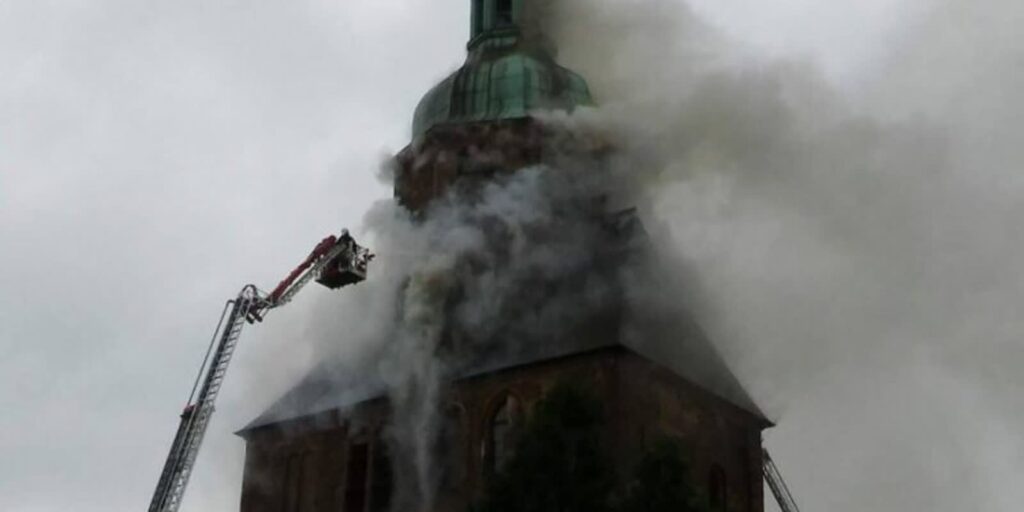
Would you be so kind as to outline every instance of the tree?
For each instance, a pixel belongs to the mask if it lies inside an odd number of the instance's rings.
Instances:
[[[678,443],[667,439],[656,442],[642,457],[619,493],[615,492],[615,471],[601,441],[605,421],[600,401],[593,394],[576,385],[563,383],[556,386],[541,400],[518,442],[516,452],[505,468],[492,477],[487,493],[477,508],[476,512],[704,512],[708,510],[705,501],[690,482],[687,468]]]
[[[602,512],[610,510],[608,503],[614,480],[612,468],[602,447],[601,437],[604,420],[602,408],[598,399],[580,387],[567,384],[558,384],[538,404],[517,445],[516,453],[503,470],[493,476],[488,491],[479,508],[480,512]]]
[[[632,479],[627,485],[625,497],[616,509],[621,512],[705,512],[707,507],[688,479],[688,469],[681,454],[679,444],[668,439],[657,442],[653,448],[647,451],[635,469]]]

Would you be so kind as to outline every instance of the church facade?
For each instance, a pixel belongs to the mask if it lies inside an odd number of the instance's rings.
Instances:
[[[704,491],[713,510],[744,512],[762,512],[761,430],[770,424],[760,415],[715,394],[619,344],[533,361],[525,361],[463,377],[453,385],[445,401],[442,438],[444,475],[439,475],[438,511],[467,511],[485,490],[487,478],[499,469],[510,453],[512,438],[545,393],[563,381],[585,386],[601,399],[607,416],[606,437],[615,467],[632,468],[649,443],[665,437],[677,440],[685,449],[694,486]],[[247,443],[241,509],[246,512],[309,511],[388,511],[393,483],[385,438],[389,414],[388,402],[383,396],[282,421],[253,425],[242,433]]]
[[[563,343],[461,368],[445,388],[438,451],[437,495],[432,509],[445,512],[468,511],[487,489],[487,482],[513,454],[516,435],[528,421],[537,402],[562,381],[585,387],[602,401],[606,418],[603,435],[613,465],[624,473],[655,440],[669,437],[683,447],[693,486],[701,491],[714,511],[763,512],[761,431],[771,425],[744,391],[698,328],[667,334],[680,339],[639,347],[623,344],[616,314],[603,316],[574,334],[583,342]],[[539,14],[531,0],[472,0],[470,39],[466,64],[429,91],[415,111],[412,142],[396,158],[395,196],[399,203],[416,214],[429,215],[429,203],[455,188],[487,181],[490,177],[553,159],[551,139],[559,139],[558,154],[566,152],[562,139],[530,116],[537,110],[570,111],[593,104],[585,79],[555,62],[549,44],[532,22]],[[387,433],[392,410],[385,389],[373,383],[358,383],[345,387],[314,374],[307,377],[271,408],[239,432],[247,444],[241,503],[242,512],[380,512],[391,510],[396,481]],[[597,158],[608,149],[600,143],[565,138],[573,151]]]

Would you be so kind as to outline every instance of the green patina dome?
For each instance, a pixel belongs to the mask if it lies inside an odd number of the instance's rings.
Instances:
[[[489,2],[483,1],[473,2],[473,36],[469,43],[470,54],[462,67],[430,90],[416,108],[413,124],[413,137],[419,137],[435,126],[445,124],[525,118],[534,110],[572,110],[577,107],[593,104],[587,84],[581,76],[557,64],[545,46],[522,36],[522,31],[517,22],[526,8],[519,2],[495,0]],[[510,5],[509,17],[502,19],[502,4]]]

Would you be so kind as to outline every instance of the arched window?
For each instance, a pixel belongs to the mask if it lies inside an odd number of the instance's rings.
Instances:
[[[443,424],[438,441],[438,458],[442,463],[442,487],[446,489],[456,489],[460,487],[465,479],[466,471],[466,448],[465,431],[463,427],[463,409],[461,405],[452,404],[445,409]]]
[[[721,466],[717,465],[713,465],[709,474],[708,488],[709,504],[712,511],[725,511],[727,498],[727,485],[725,473]]]
[[[300,510],[301,505],[303,498],[303,485],[306,479],[303,474],[306,458],[306,454],[292,454],[287,459],[285,470],[283,505],[282,509],[286,512],[296,512]]]
[[[344,498],[344,512],[362,512],[365,508],[367,497],[367,489],[366,480],[368,476],[369,454],[369,448],[367,443],[361,442],[349,446],[346,474],[346,482]]]
[[[496,407],[487,424],[484,451],[484,458],[485,468],[490,475],[502,470],[514,454],[514,445],[521,416],[519,401],[512,395],[507,393],[499,399]]]
[[[385,512],[389,510],[392,491],[393,478],[390,458],[386,442],[378,432],[372,447],[371,463],[372,467],[370,485],[370,512]]]
[[[495,9],[495,14],[496,26],[504,26],[513,24],[513,4],[512,0],[496,0]]]

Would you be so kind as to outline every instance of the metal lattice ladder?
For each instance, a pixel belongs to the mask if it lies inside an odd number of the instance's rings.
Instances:
[[[238,296],[226,304],[189,398],[188,405],[182,414],[180,424],[149,508],[149,512],[176,512],[180,505],[187,483],[213,412],[215,400],[222,386],[227,369],[243,328],[246,323],[246,316],[262,300],[254,286],[250,285],[242,289]]]
[[[766,449],[763,449],[763,469],[764,477],[770,488],[782,512],[799,512],[799,509],[792,495],[783,480],[780,472]]]
[[[148,510],[152,512],[176,512],[179,508],[206,431],[214,410],[214,403],[221,388],[231,359],[243,329],[246,323],[261,322],[268,312],[287,303],[307,284],[314,279],[331,290],[365,281],[368,264],[375,256],[367,249],[358,245],[344,229],[339,236],[329,236],[316,245],[311,253],[269,294],[263,294],[253,285],[244,286],[236,298],[226,302],[190,394]]]

